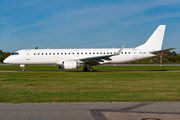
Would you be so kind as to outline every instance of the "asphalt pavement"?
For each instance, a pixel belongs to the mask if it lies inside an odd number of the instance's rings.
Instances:
[[[42,104],[34,103],[24,103],[18,104],[0,103],[0,120],[51,120],[49,119],[56,120],[180,120],[180,102],[124,102],[102,103],[90,103],[86,102],[88,103],[40,103]]]

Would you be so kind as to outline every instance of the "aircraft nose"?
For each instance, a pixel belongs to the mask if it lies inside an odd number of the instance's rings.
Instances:
[[[5,63],[9,63],[9,60],[11,59],[7,58],[2,62]]]
[[[7,63],[7,57],[3,62],[3,63]]]

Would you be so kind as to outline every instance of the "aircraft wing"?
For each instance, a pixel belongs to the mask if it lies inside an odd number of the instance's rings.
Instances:
[[[177,48],[171,48],[162,50],[156,51],[149,52],[156,55],[161,54],[163,54],[169,51],[170,50],[175,49]]]
[[[99,62],[104,62],[104,60],[111,60],[110,57],[113,56],[119,55],[123,49],[125,45],[123,45],[115,54],[100,56],[96,56],[94,57],[82,58],[78,60],[85,62],[83,63],[88,63],[97,64]]]

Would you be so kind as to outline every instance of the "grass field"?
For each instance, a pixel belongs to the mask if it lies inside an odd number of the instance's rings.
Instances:
[[[0,103],[33,103],[56,102],[110,102],[117,101],[115,102],[129,101],[133,102],[138,101],[140,102],[145,101],[180,101],[180,73],[176,72],[153,72],[149,73],[113,72],[58,72],[47,73],[29,72],[20,72],[16,73],[0,73]],[[179,70],[180,67],[166,67],[150,66],[146,67],[132,66],[116,66],[121,70],[150,70],[154,71],[159,70]],[[96,70],[116,70],[117,68],[106,67],[98,66],[93,68]],[[43,69],[37,66],[31,68],[27,66],[27,70],[49,70],[50,67],[45,66]],[[52,70],[57,70],[57,66],[51,66]],[[12,69],[17,71],[17,65]],[[2,68],[6,70],[8,68]],[[81,68],[77,70],[81,70]]]

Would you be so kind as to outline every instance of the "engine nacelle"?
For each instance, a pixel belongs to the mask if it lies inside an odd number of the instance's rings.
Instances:
[[[76,69],[82,66],[81,65],[81,64],[75,61],[63,61],[62,66],[61,68],[64,69]]]

